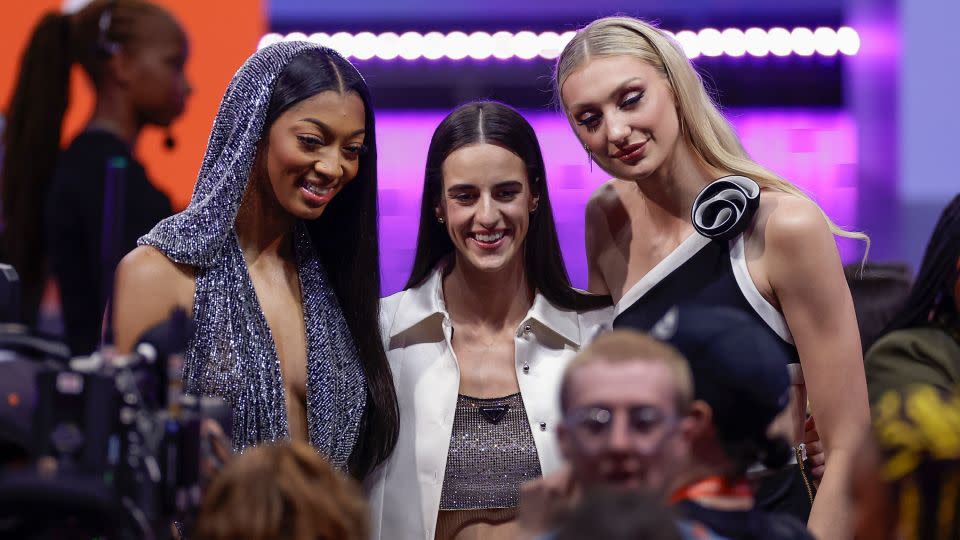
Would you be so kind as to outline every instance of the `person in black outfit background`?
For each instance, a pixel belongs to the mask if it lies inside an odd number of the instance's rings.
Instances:
[[[789,405],[790,376],[787,367],[791,352],[747,311],[725,306],[684,305],[671,308],[663,319],[655,325],[652,334],[673,346],[687,359],[692,375],[695,401],[688,418],[692,419],[690,459],[674,479],[670,502],[678,515],[703,525],[722,537],[734,540],[814,540],[804,522],[787,512],[763,508],[760,496],[761,483],[747,472],[760,462],[770,471],[779,470],[793,453],[790,443],[779,434],[771,434],[770,425]]]
[[[149,125],[167,126],[182,113],[190,89],[183,71],[188,52],[186,34],[170,13],[144,0],[96,0],[73,15],[50,13],[37,24],[23,57],[4,135],[5,154],[2,170],[3,252],[18,271],[22,282],[21,320],[31,327],[36,324],[39,304],[50,270],[59,283],[67,343],[74,355],[89,354],[98,345],[103,310],[109,289],[104,290],[104,274],[112,275],[113,267],[105,268],[101,254],[105,178],[109,162],[122,167],[123,219],[119,222],[117,258],[135,247],[136,239],[172,211],[169,199],[149,182],[145,171],[132,153],[142,127]],[[97,90],[94,112],[85,129],[60,153],[61,126],[68,101],[70,68],[75,61],[81,65]]]

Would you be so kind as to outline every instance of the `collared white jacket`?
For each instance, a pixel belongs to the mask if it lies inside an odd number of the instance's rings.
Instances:
[[[418,287],[396,293],[382,300],[380,322],[387,357],[394,376],[400,415],[399,439],[391,457],[367,479],[371,510],[371,537],[375,539],[433,540],[460,382],[459,368],[451,346],[452,328],[442,295],[442,273],[438,268]],[[516,374],[544,475],[556,471],[562,462],[555,438],[555,427],[560,418],[558,390],[564,369],[577,351],[612,321],[612,308],[579,313],[556,307],[537,292],[531,308],[515,333]]]

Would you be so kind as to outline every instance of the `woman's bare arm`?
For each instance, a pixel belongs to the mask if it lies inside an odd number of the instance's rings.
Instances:
[[[120,354],[130,352],[144,332],[168,318],[175,308],[180,307],[191,313],[195,284],[192,273],[188,268],[174,263],[154,247],[140,245],[121,260],[116,271],[113,304],[113,326],[115,346]]]
[[[763,234],[765,245],[764,264],[770,284],[793,336],[799,354],[813,413],[824,446],[826,461],[823,479],[808,523],[810,529],[819,540],[852,538],[851,505],[847,492],[854,454],[861,436],[869,427],[869,412],[859,333],[851,296],[845,280],[835,240],[818,208],[810,201],[788,196],[779,197],[765,222]]]

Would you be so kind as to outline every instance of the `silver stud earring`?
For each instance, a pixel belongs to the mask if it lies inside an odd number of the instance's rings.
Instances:
[[[442,216],[438,216],[437,219],[438,223],[442,224],[446,222]]]

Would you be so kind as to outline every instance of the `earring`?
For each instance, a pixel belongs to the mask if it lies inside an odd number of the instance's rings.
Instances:
[[[593,156],[592,152],[584,142],[583,147],[587,155],[590,172],[592,173]]]
[[[446,222],[442,216],[438,216],[437,219],[438,223],[442,224]]]

